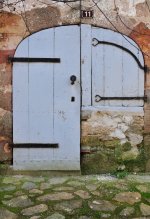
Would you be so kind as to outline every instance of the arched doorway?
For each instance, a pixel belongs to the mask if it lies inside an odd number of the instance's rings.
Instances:
[[[142,53],[137,52],[137,45],[128,38],[129,42],[118,33],[108,30],[87,25],[70,25],[43,30],[28,37],[17,48],[14,59],[13,72],[13,132],[14,152],[13,161],[15,169],[44,170],[80,170],[80,110],[81,106],[80,101],[82,98],[82,106],[87,107],[111,107],[128,107],[132,106],[139,107],[143,107],[144,93],[144,79],[143,58]]]

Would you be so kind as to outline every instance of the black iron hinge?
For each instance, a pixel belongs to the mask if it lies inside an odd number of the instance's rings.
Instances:
[[[135,54],[133,54],[130,50],[125,47],[122,46],[115,43],[110,42],[106,41],[99,41],[98,39],[94,38],[92,40],[92,44],[93,46],[97,46],[99,44],[110,45],[118,48],[124,50],[122,51],[126,51],[128,53],[134,58],[138,65],[140,69],[144,70],[145,72],[146,73],[150,71],[150,69],[145,65],[144,67],[140,62],[138,58],[137,58]]]
[[[147,99],[147,96],[139,97],[141,96],[135,97],[102,97],[99,95],[95,95],[95,102],[99,102],[103,100],[144,100],[146,103]]]
[[[11,146],[13,146],[13,148],[58,148],[59,146],[59,144],[58,143],[44,144],[29,143],[22,143],[18,144],[20,143],[16,144],[15,143]]]
[[[54,63],[60,63],[61,62],[60,58],[35,58],[21,57],[8,57],[8,61],[11,62],[39,62]]]

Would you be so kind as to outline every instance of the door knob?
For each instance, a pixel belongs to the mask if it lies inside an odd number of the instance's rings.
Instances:
[[[77,78],[75,75],[71,75],[73,76],[70,76],[71,85],[73,85],[75,82]]]

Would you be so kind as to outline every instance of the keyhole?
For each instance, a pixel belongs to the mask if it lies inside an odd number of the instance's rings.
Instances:
[[[74,102],[75,101],[75,97],[71,97],[71,102]]]

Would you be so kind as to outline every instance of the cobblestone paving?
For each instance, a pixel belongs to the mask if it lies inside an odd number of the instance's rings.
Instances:
[[[0,176],[0,219],[59,219],[83,219],[106,218],[114,219],[121,218],[143,219],[150,218],[150,176],[146,175],[130,175],[123,179],[118,179],[112,176],[106,175],[75,176],[49,177],[37,177],[18,175],[14,176]]]

